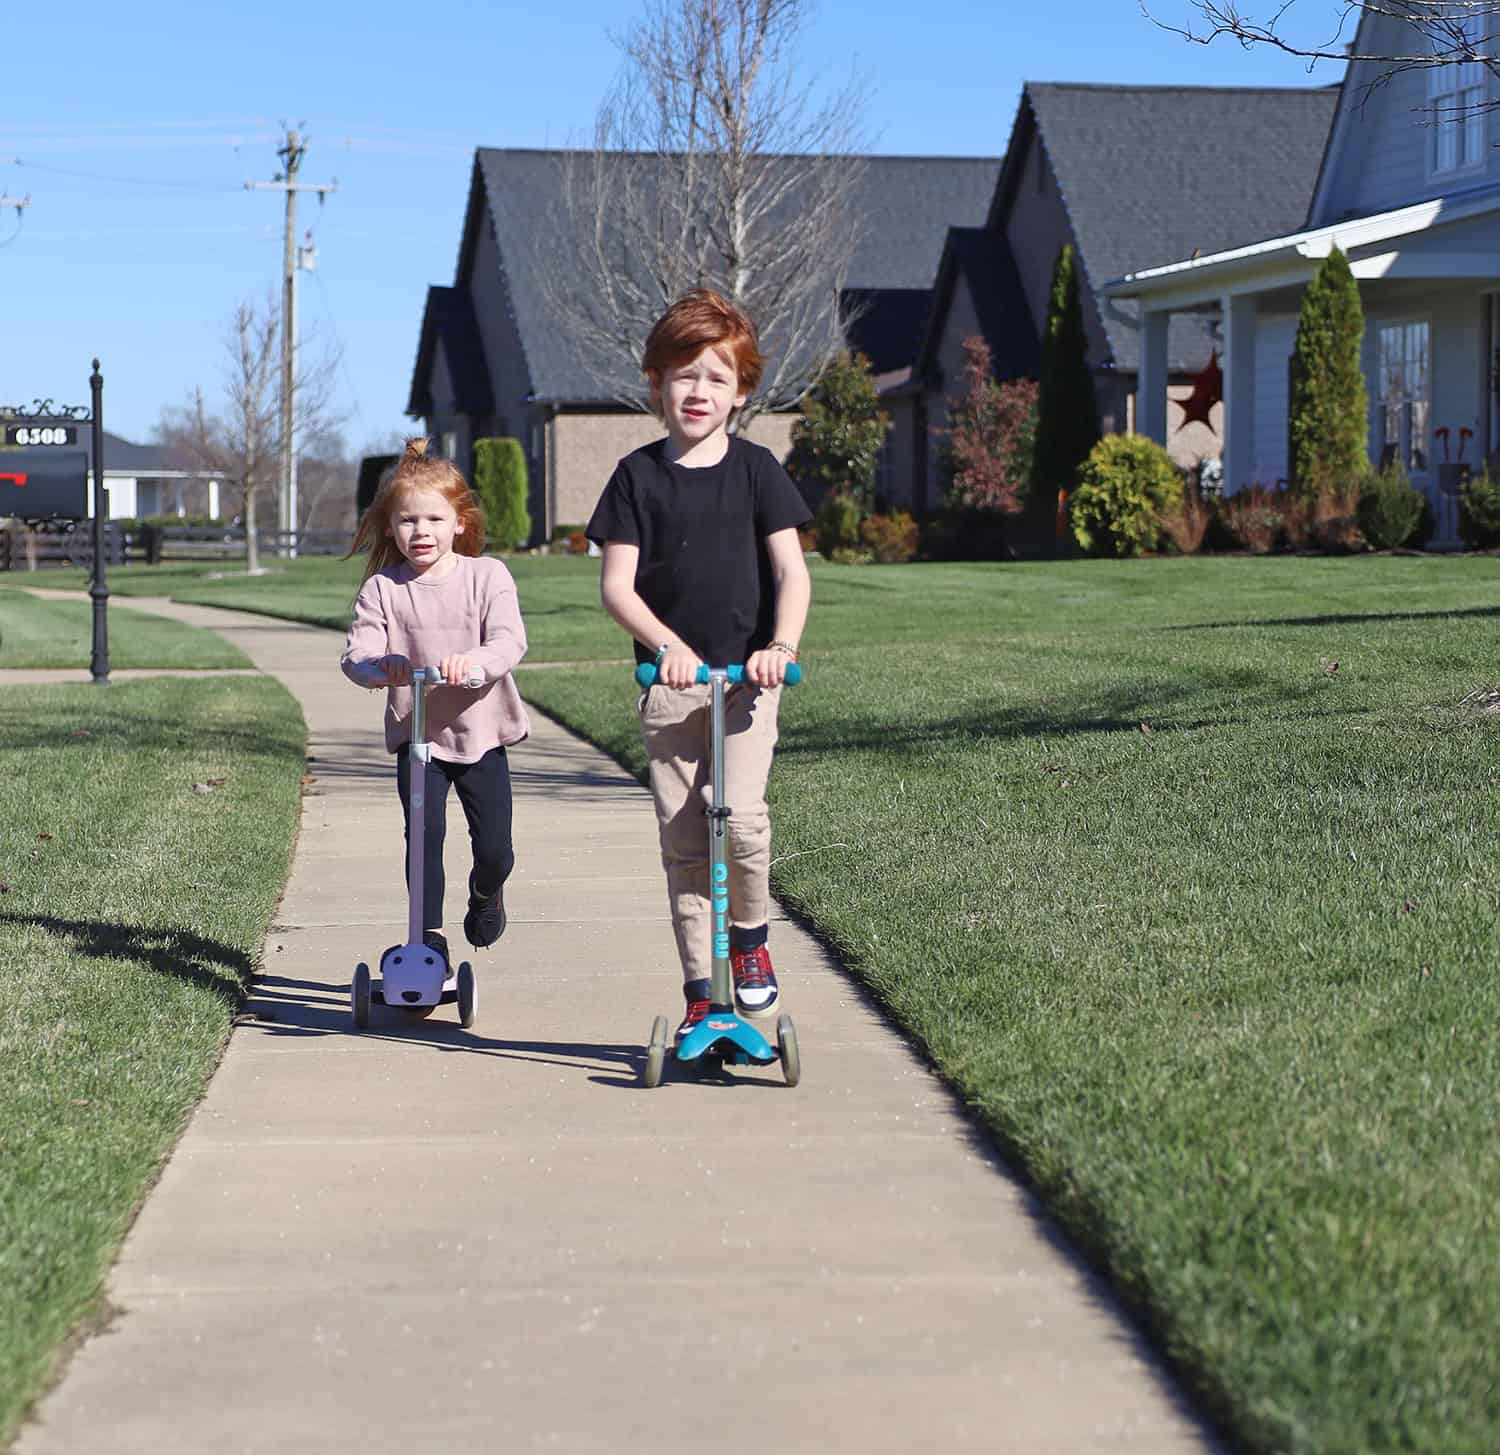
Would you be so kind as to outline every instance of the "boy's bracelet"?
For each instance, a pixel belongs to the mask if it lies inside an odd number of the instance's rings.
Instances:
[[[672,642],[667,642],[662,644],[657,653],[655,660],[655,665],[659,666],[667,652],[676,644]]]
[[[784,653],[794,662],[798,660],[798,648],[784,641],[777,639],[773,639],[768,644],[768,648],[778,650]]]

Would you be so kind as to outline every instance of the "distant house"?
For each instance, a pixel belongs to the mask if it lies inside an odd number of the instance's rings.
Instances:
[[[558,525],[585,521],[617,458],[662,432],[653,417],[599,396],[599,389],[549,310],[531,262],[537,241],[560,201],[565,153],[483,148],[476,153],[454,284],[428,290],[407,410],[461,467],[471,467],[473,440],[492,434],[517,437],[526,451],[531,481],[530,512],[539,538]],[[994,187],[998,158],[865,157],[855,199],[862,230],[851,268],[849,304],[857,306],[850,341],[870,354],[877,370],[890,374],[910,368],[920,343],[934,273],[948,227],[981,222]],[[748,434],[784,457],[794,414],[772,414],[754,420]],[[889,449],[881,467],[889,477],[895,456]]]
[[[106,430],[104,434],[104,483],[108,497],[108,517],[114,519],[166,515],[219,517],[223,482],[218,476],[193,467],[172,451],[160,446],[135,444]],[[89,458],[89,512],[93,514],[92,433],[86,425],[79,429],[80,440]]]
[[[1286,478],[1288,372],[1301,296],[1319,262],[1336,245],[1349,255],[1365,310],[1364,368],[1370,399],[1369,442],[1374,460],[1401,460],[1436,508],[1439,540],[1456,537],[1456,490],[1463,470],[1500,446],[1500,117],[1481,108],[1500,102],[1500,83],[1480,65],[1406,70],[1375,86],[1381,66],[1359,61],[1347,69],[1322,166],[1306,214],[1289,226],[1266,223],[1232,247],[1164,250],[1117,272],[1106,292],[1121,306],[1135,307],[1142,376],[1138,426],[1159,440],[1171,433],[1166,387],[1172,366],[1172,338],[1182,319],[1215,321],[1223,336],[1227,490]],[[1366,11],[1354,47],[1359,54],[1406,53],[1415,34],[1399,16]]]
[[[1139,356],[1136,302],[1103,287],[1113,278],[1164,259],[1215,252],[1300,223],[1308,210],[1338,96],[1337,89],[1156,87],[1026,83],[995,190],[982,228],[956,226],[948,236],[934,290],[933,308],[911,380],[896,389],[914,398],[924,427],[913,432],[913,495],[918,504],[938,499],[937,462],[929,432],[945,423],[946,397],[956,389],[964,337],[981,333],[991,345],[999,378],[1036,373],[1054,263],[1063,244],[1072,243],[1083,266],[1085,326],[1102,427],[1109,433],[1134,429]],[[1171,320],[1160,360],[1160,406],[1185,396],[1222,347],[1214,319],[1186,312]],[[1181,417],[1169,418],[1157,433],[1185,464],[1220,452],[1217,411],[1208,422],[1182,426]]]

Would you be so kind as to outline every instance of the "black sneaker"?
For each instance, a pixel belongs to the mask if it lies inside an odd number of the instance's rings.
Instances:
[[[450,964],[448,945],[444,933],[437,930],[425,930],[423,934],[423,944],[429,948],[437,950],[441,955],[446,965]]]
[[[493,945],[503,934],[507,924],[503,896],[503,886],[490,900],[474,895],[471,878],[468,906],[463,925],[464,933],[469,943],[476,949],[483,949]]]
[[[686,1006],[684,1017],[676,1032],[676,1037],[679,1042],[695,1027],[705,1019],[711,1007],[711,981],[705,978],[684,983],[683,990]]]

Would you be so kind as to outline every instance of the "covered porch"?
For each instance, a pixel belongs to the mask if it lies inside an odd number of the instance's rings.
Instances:
[[[1139,300],[1140,358],[1134,428],[1165,444],[1168,436],[1167,331],[1173,313],[1202,311],[1217,318],[1222,337],[1224,490],[1231,492],[1254,485],[1274,486],[1287,480],[1289,367],[1303,290],[1335,245],[1345,251],[1359,285],[1365,320],[1362,362],[1370,402],[1369,447],[1373,464],[1399,459],[1434,506],[1436,544],[1457,541],[1457,494],[1464,478],[1500,448],[1500,188],[1487,188],[1131,274],[1106,286],[1109,296]]]

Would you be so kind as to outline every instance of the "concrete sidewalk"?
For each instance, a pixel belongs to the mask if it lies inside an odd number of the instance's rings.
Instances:
[[[292,873],[244,1024],[125,1244],[108,1286],[117,1317],[82,1347],[17,1444],[18,1455],[201,1455],[205,1452],[722,1452],[955,1449],[992,1452],[1195,1451],[1215,1448],[1101,1288],[1061,1245],[1031,1199],[1000,1167],[947,1093],[807,935],[779,920],[771,937],[802,1047],[803,1084],[789,1091],[776,1068],[722,1079],[673,1076],[649,1093],[635,1080],[653,1015],[681,1008],[649,797],[611,762],[535,713],[533,738],[512,751],[518,868],[506,894],[511,926],[497,949],[473,957],[481,981],[478,1021],[465,1033],[449,1007],[418,1023],[388,1012],[365,1034],[352,1033],[347,998],[352,967],[403,936],[400,813],[380,735],[380,702],[340,678],[334,634],[243,614],[132,600],[225,634],[299,696],[309,727],[312,777]],[[467,837],[454,807],[449,842],[449,938],[458,948]]]

